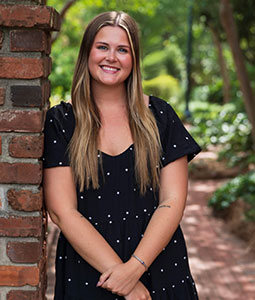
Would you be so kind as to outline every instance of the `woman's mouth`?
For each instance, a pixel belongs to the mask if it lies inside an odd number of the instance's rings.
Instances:
[[[108,73],[115,73],[121,69],[115,67],[109,66],[102,65],[104,66],[100,66],[102,70]]]

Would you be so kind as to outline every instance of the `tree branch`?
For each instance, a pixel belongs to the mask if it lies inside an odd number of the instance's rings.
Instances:
[[[67,2],[62,9],[60,13],[60,30],[53,36],[52,37],[51,41],[51,45],[56,41],[61,31],[62,22],[67,12],[70,8],[77,0],[71,0]]]

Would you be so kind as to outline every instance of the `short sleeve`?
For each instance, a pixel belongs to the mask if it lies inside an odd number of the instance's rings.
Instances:
[[[68,143],[67,130],[64,125],[64,120],[59,113],[59,108],[52,108],[46,112],[46,118],[44,126],[44,150],[42,159],[44,168],[48,168],[60,166],[68,166],[70,165],[68,153]]]
[[[162,152],[163,150],[162,159],[162,165],[163,167],[179,158],[183,157],[187,154],[188,162],[192,160],[201,150],[200,146],[196,142],[184,126],[174,110],[170,105],[166,103],[165,112],[166,124],[162,139]]]

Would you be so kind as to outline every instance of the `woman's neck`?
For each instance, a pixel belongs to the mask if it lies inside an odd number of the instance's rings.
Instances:
[[[124,103],[126,106],[126,89],[124,84],[116,87],[100,86],[101,87],[96,86],[92,86],[92,90],[94,99],[97,105],[97,106],[102,108],[106,106],[114,106],[119,105],[123,106]]]

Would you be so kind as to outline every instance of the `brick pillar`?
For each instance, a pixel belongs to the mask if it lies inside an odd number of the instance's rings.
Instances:
[[[51,69],[50,48],[50,33],[54,30],[59,30],[59,15],[53,8],[47,7],[44,0],[29,0],[23,1],[1,0],[0,9],[0,155],[0,300],[45,300],[46,278],[46,243],[45,239],[46,225],[46,216],[43,206],[43,200],[41,184],[42,176],[42,165],[40,159],[42,152],[42,131],[45,113],[48,106],[48,100],[50,92],[50,84],[48,79]]]

